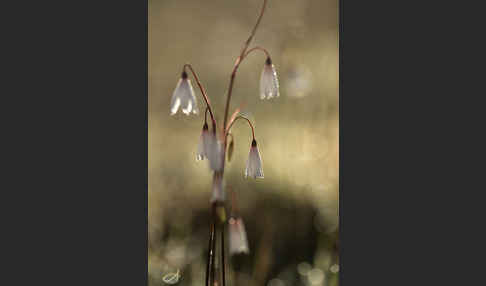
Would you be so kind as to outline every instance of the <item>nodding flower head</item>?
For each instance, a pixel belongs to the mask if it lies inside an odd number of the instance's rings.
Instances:
[[[211,137],[209,133],[208,127],[207,123],[204,123],[203,128],[197,148],[196,159],[197,161],[205,159],[203,158],[208,158],[208,156],[206,150],[207,150],[210,143]]]
[[[262,168],[262,162],[257,145],[257,143],[255,139],[253,139],[249,154],[248,160],[247,161],[245,173],[245,177],[262,178],[264,178],[264,174]]]
[[[229,228],[228,226],[229,236],[229,249],[230,255],[239,254],[243,253],[248,255],[249,251],[249,248],[245,228],[242,218],[235,218],[231,217],[228,222]]]
[[[178,111],[179,107],[181,107],[183,114],[190,115],[191,113],[196,114],[199,112],[193,88],[186,72],[184,70],[180,79],[173,93],[171,101],[170,114],[173,115]]]
[[[223,162],[223,145],[220,140],[218,140],[215,134],[211,133],[209,137],[206,152],[209,163],[210,168],[214,171],[220,171],[222,170]]]
[[[279,85],[275,68],[271,60],[268,56],[261,74],[260,85],[260,99],[269,99],[275,97],[279,97]]]

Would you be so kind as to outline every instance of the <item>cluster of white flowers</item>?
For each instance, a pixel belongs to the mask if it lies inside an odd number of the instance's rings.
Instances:
[[[215,172],[213,181],[211,203],[221,203],[225,201],[224,182],[222,171],[224,163],[224,143],[217,137],[214,118],[213,120],[213,129],[210,131],[206,122],[204,123],[197,147],[196,160],[199,161],[206,159],[211,170]],[[171,115],[176,114],[180,108],[184,114],[188,115],[193,114],[198,114],[199,110],[192,85],[187,73],[183,71],[172,96],[170,110]],[[243,253],[248,255],[249,251],[245,228],[241,217],[231,217],[229,220],[229,250],[231,255]],[[260,84],[260,99],[270,99],[275,97],[279,97],[279,85],[275,68],[271,60],[268,56],[261,73]],[[260,153],[257,145],[257,141],[253,137],[248,157],[244,174],[246,178],[250,177],[255,179],[264,177]],[[234,146],[232,137],[228,152],[230,158]],[[251,127],[254,136],[253,124],[247,119]],[[205,97],[209,110],[210,108],[207,97]],[[230,130],[225,130],[224,137],[228,131]],[[196,81],[200,84],[196,76]]]
[[[209,163],[209,167],[214,171],[221,171],[223,166],[223,143],[216,138],[216,134],[213,132],[209,132],[208,127],[206,122],[201,133],[199,142],[197,147],[196,160],[202,160],[207,159]]]
[[[176,114],[181,105],[182,112],[187,115],[194,114],[198,114],[199,112],[193,88],[186,72],[183,70],[182,76],[177,84],[177,85],[172,96],[170,111],[171,115]],[[280,96],[279,91],[279,84],[275,67],[272,62],[271,58],[267,56],[260,78],[260,99],[269,99]]]
[[[209,100],[194,70],[190,64],[184,65],[182,74],[173,93],[170,105],[170,115],[175,115],[180,108],[185,115],[198,114],[199,111],[193,88],[186,72],[186,68],[190,69],[206,103],[206,110],[204,123],[197,147],[196,156],[196,161],[207,160],[209,167],[213,172],[213,182],[211,200],[212,206],[224,211],[225,194],[224,173],[224,165],[226,158],[226,148],[228,148],[227,154],[229,163],[234,147],[234,139],[230,132],[231,127],[236,120],[242,118],[246,119],[251,128],[252,134],[252,140],[244,174],[245,178],[251,177],[255,179],[264,177],[262,166],[262,161],[255,137],[254,126],[248,118],[240,115],[238,108],[232,115],[229,123],[227,122],[233,84],[237,69],[242,60],[251,52],[257,50],[263,51],[267,56],[260,77],[260,84],[259,97],[263,100],[279,97],[279,84],[275,67],[267,50],[258,46],[248,50],[250,43],[254,36],[264,12],[267,0],[264,0],[262,8],[257,21],[239,56],[236,60],[231,77],[224,114],[224,122],[219,134],[217,130],[217,123]],[[233,213],[228,221],[229,243],[229,249],[230,255],[239,254],[249,254],[249,247],[245,228],[242,218],[237,213],[236,205],[233,205],[232,211]],[[214,263],[214,240],[216,228],[216,219],[213,212],[213,224],[210,235],[210,246],[208,258],[208,269],[206,283],[214,280],[215,267]],[[164,281],[170,284],[177,283],[179,276],[178,272],[165,277]],[[206,117],[209,110],[213,129],[209,130]],[[226,215],[221,215],[218,225],[226,223]],[[224,242],[224,226],[221,230],[222,241]],[[223,286],[225,264],[222,268]],[[227,146],[228,135],[231,135],[231,140]],[[224,248],[222,248],[222,257],[224,262]]]

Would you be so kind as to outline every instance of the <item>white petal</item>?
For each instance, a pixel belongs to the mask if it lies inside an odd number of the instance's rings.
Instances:
[[[186,79],[181,78],[178,83],[172,97],[171,110],[171,115],[175,114],[180,105],[184,114],[189,115],[192,111],[192,113],[197,114],[198,113],[197,102],[195,98],[194,91],[191,84],[190,80],[186,78]]]
[[[263,99],[269,99],[273,97],[278,97],[279,95],[279,85],[277,76],[275,68],[273,64],[265,64],[263,70],[261,74],[260,85],[260,98]]]
[[[199,142],[197,147],[196,160],[203,160],[206,156],[204,145],[204,133],[207,133],[207,131],[203,131],[203,133],[201,134]]]
[[[242,253],[248,254],[249,250],[247,238],[245,229],[242,218],[233,219],[235,218],[230,218],[228,225],[229,225],[228,229],[229,233],[229,251],[231,255]]]
[[[209,155],[213,137],[209,132],[209,131],[202,133],[202,137],[204,152],[207,159]]]
[[[264,174],[262,168],[262,163],[258,148],[252,146],[250,150],[249,156],[247,162],[245,172],[245,177],[262,178],[264,178]]]
[[[195,98],[194,91],[192,94],[191,101],[193,109],[192,110],[193,114],[197,114],[199,113],[199,109],[198,109],[196,97]]]
[[[181,78],[178,82],[172,96],[171,103],[171,115],[173,115],[177,112],[179,107],[183,102],[184,94],[183,89],[184,91],[183,85],[183,81],[185,81]]]
[[[181,103],[181,99],[178,97],[173,96],[171,102],[171,106],[170,115],[174,115],[177,111]]]

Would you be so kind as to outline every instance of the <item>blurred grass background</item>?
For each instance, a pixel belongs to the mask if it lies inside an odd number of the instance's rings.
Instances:
[[[249,128],[242,122],[236,123],[233,132],[236,141],[233,158],[226,168],[225,181],[238,195],[238,202],[249,239],[250,255],[229,260],[227,285],[338,285],[339,255],[336,249],[338,238],[338,79],[338,0],[269,0],[266,11],[252,44],[265,47],[270,53],[279,77],[281,97],[265,102],[259,99],[259,78],[266,57],[261,52],[252,53],[240,66],[235,83],[230,112],[244,102],[244,110],[254,122],[266,178],[258,180],[245,179],[243,175],[251,140]],[[180,113],[169,117],[169,102],[185,62],[192,64],[206,90],[215,110],[217,120],[222,121],[226,93],[233,64],[256,21],[262,0],[235,1],[211,0],[149,0],[149,140],[148,264],[149,285],[164,285],[162,277],[168,273],[180,271],[180,278],[177,285],[204,285],[205,265],[209,227],[209,202],[212,178],[205,161],[196,162],[195,153],[203,122],[204,103],[194,80],[193,83],[201,112],[199,116],[186,117]]]

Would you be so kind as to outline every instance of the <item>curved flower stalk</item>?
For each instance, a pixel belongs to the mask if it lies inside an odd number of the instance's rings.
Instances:
[[[253,139],[250,150],[249,155],[246,166],[245,173],[245,177],[262,178],[264,178],[264,175],[262,167],[262,162],[258,148],[257,143],[255,139]]]
[[[229,255],[242,254],[249,254],[249,247],[245,227],[243,221],[240,217],[235,218],[231,217],[228,222],[229,226],[228,225],[229,239]]]
[[[269,99],[275,97],[279,97],[279,85],[276,71],[270,57],[268,56],[261,74],[260,83],[260,99]]]
[[[199,112],[193,88],[189,78],[187,74],[184,70],[181,76],[174,91],[172,96],[170,110],[170,114],[172,115],[176,114],[180,106],[183,113],[187,115],[194,114],[198,114]]]

